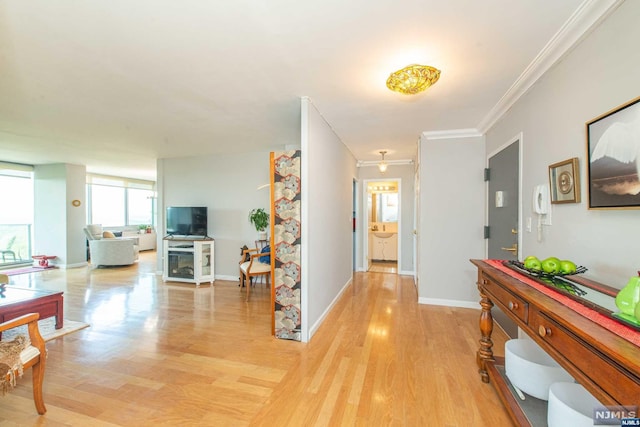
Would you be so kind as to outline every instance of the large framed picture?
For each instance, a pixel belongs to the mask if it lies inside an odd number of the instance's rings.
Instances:
[[[588,183],[589,209],[640,209],[640,96],[586,123],[588,166],[587,171]]]
[[[553,164],[549,166],[549,174],[551,197],[551,204],[574,203],[580,203],[580,188],[579,181],[578,158],[572,158],[567,160]]]

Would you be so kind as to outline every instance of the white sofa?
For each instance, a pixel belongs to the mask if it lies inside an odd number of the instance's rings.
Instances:
[[[140,233],[132,231],[122,231],[122,237],[137,238],[138,242],[139,251],[156,250],[157,235],[155,231],[153,231],[150,233]]]

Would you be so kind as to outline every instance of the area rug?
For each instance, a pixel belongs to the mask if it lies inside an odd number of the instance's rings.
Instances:
[[[55,268],[54,266],[53,266],[45,268],[41,267],[28,267],[19,269],[9,270],[0,270],[0,273],[5,274],[8,276],[23,274],[27,273],[31,273],[44,271]]]
[[[64,319],[63,328],[59,329],[55,329],[55,317],[51,317],[38,321],[40,333],[45,341],[46,342],[54,339],[80,330],[90,326],[90,325],[86,323]],[[10,340],[19,335],[28,335],[27,326],[24,325],[2,332],[2,340]]]

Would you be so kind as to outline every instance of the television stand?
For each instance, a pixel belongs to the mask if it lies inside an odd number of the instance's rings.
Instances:
[[[178,282],[193,283],[197,286],[203,282],[209,282],[213,284],[215,275],[214,270],[214,239],[204,236],[194,236],[184,237],[168,236],[163,239],[163,282]]]

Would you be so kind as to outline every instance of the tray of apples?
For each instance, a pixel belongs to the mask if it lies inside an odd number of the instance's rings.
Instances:
[[[585,267],[576,265],[573,261],[567,260],[562,260],[556,257],[549,257],[541,261],[538,257],[532,255],[525,258],[523,262],[517,261],[507,261],[512,265],[524,271],[533,276],[540,277],[558,277],[581,274],[589,270]]]

